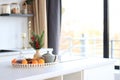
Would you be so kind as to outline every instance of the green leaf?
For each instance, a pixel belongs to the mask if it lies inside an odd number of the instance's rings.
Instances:
[[[36,48],[32,46],[34,46],[34,43],[30,42],[28,43],[34,48]]]
[[[43,47],[44,41],[44,31],[43,31],[40,37],[40,46]]]
[[[44,39],[44,31],[43,31],[40,37],[41,41]]]
[[[44,45],[44,43],[41,43],[40,47],[42,48]]]

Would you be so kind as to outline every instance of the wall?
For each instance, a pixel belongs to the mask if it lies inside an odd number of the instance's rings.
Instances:
[[[27,31],[27,17],[4,17],[0,16],[0,49],[11,49],[15,48],[13,49],[20,48],[22,47],[22,40],[21,35],[22,33],[26,33]],[[0,4],[9,3],[15,2],[19,2],[19,3],[23,0],[0,0]],[[27,42],[27,39],[26,40]]]

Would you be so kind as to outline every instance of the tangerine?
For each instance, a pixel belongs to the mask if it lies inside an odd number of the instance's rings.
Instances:
[[[44,64],[45,62],[45,60],[43,59],[39,59],[38,62],[40,64]]]
[[[38,64],[38,61],[35,59],[33,59],[32,62],[32,64]]]
[[[15,58],[11,61],[13,65],[15,63],[16,63],[17,60]]]
[[[28,63],[26,59],[23,59],[22,62],[22,64],[27,64]]]

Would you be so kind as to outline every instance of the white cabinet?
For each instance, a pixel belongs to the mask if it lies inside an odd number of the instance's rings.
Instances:
[[[76,72],[68,74],[63,75],[56,77],[48,79],[44,79],[47,80],[114,80],[114,65],[112,64],[107,65],[99,66],[95,67],[86,69]]]
[[[114,66],[112,65],[104,65],[100,67],[97,67],[89,69],[84,70],[84,74],[83,72],[84,76],[84,79],[82,80],[114,80]]]

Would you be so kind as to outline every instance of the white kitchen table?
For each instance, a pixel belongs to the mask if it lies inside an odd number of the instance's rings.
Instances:
[[[46,67],[38,67],[22,68],[15,68],[12,66],[10,61],[0,62],[0,80],[114,80],[114,63],[115,61],[111,59],[95,58],[86,58],[84,59],[75,60],[71,61],[67,61],[56,64],[52,66]]]

